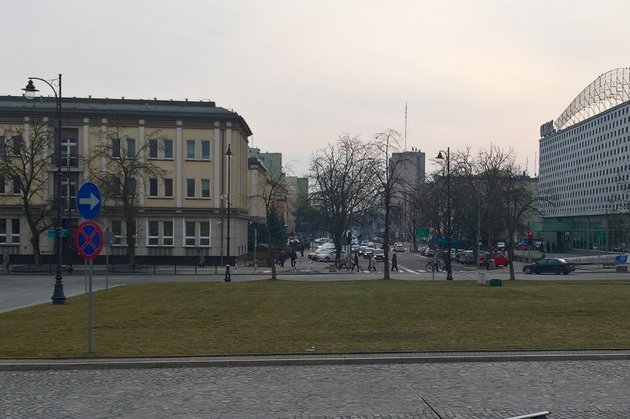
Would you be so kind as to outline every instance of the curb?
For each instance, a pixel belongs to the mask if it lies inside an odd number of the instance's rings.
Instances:
[[[249,356],[215,357],[167,357],[145,358],[104,358],[92,359],[84,358],[62,359],[29,359],[25,360],[15,359],[0,359],[0,371],[84,370],[131,369],[244,367],[302,366],[325,365],[407,364],[443,363],[484,362],[547,362],[576,361],[611,361],[630,360],[630,350],[618,351],[534,352],[451,353],[403,354],[348,354],[325,355]]]

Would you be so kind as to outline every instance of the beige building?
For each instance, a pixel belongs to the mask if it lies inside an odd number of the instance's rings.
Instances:
[[[58,199],[54,180],[57,173],[57,152],[61,152],[62,178],[63,224],[71,229],[83,221],[76,210],[76,192],[84,182],[93,181],[105,192],[111,185],[99,183],[88,172],[87,160],[97,148],[109,147],[113,158],[135,158],[160,169],[160,176],[146,175],[136,177],[133,184],[137,205],[135,236],[137,258],[149,260],[202,255],[216,261],[226,254],[227,232],[228,177],[230,210],[230,256],[239,256],[247,251],[247,226],[251,215],[264,219],[260,206],[250,199],[261,176],[252,173],[248,161],[248,138],[252,133],[243,117],[210,101],[174,101],[84,98],[64,98],[62,104],[62,135],[60,151],[56,135],[49,140],[49,147],[41,156],[47,163],[45,177],[46,186],[34,200],[40,208],[45,205],[51,208],[50,217],[55,218]],[[15,96],[0,96],[0,156],[9,149],[5,147],[12,139],[8,133],[19,131],[26,146],[33,139],[33,124],[49,125],[54,128],[57,124],[56,99],[47,97],[30,100]],[[13,255],[29,255],[33,253],[29,229],[23,208],[17,205],[19,194],[9,179],[3,176],[0,188],[0,246]],[[100,214],[95,220],[101,226],[111,242],[111,248],[104,248],[102,254],[125,255],[127,226],[122,215],[122,208],[113,201],[105,202]],[[41,252],[45,259],[54,254],[54,240],[44,232],[41,236]],[[103,157],[95,164],[107,171],[109,158]],[[225,155],[229,147],[232,153],[230,159]],[[72,247],[65,241],[64,250]]]

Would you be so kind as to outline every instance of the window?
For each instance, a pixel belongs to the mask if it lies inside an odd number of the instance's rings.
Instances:
[[[149,159],[157,159],[158,157],[158,144],[157,139],[149,139],[148,142],[148,149]]]
[[[118,138],[112,138],[112,157],[120,157],[120,139]]]
[[[150,178],[149,181],[149,197],[155,198],[158,197],[158,179],[156,178]]]
[[[136,179],[134,178],[129,178],[127,181],[127,185],[126,192],[128,197],[131,197],[135,195],[136,193]]]
[[[78,167],[78,163],[77,140],[74,138],[68,138],[62,139],[61,148],[61,163],[62,167]]]
[[[21,154],[22,147],[23,143],[22,137],[20,136],[14,136],[12,139],[13,144],[12,147],[12,154],[17,156]]]
[[[201,179],[201,194],[202,198],[210,198],[210,180],[208,179]]]
[[[0,194],[4,194],[6,193],[5,188],[5,180],[4,176],[0,176]]]
[[[164,179],[164,196],[168,198],[172,198],[173,196],[173,179],[169,178],[165,178],[167,179]]]
[[[14,176],[13,179],[12,193],[15,194],[20,194],[21,186],[21,180],[18,176]]]
[[[199,238],[199,245],[202,246],[206,246],[206,247],[210,245],[210,225],[209,221],[200,221],[199,224],[200,231]]]
[[[112,245],[119,246],[126,244],[126,240],[125,235],[123,229],[123,224],[122,220],[112,220],[111,233],[110,237]]]
[[[6,141],[4,136],[0,136],[0,155],[6,155]]]
[[[173,221],[163,221],[163,245],[166,246],[173,246],[174,241],[173,226]]]
[[[78,174],[71,174],[71,176],[63,176],[61,185],[62,189],[61,197],[64,203],[64,208],[69,208],[76,209],[76,195],[78,179]]]
[[[208,140],[202,140],[201,143],[201,159],[204,160],[210,160],[210,141]]]
[[[11,243],[14,244],[19,244],[20,242],[20,220],[18,219],[12,219],[12,224],[11,222],[12,227],[11,234]]]
[[[185,221],[185,237],[184,246],[199,246],[210,247],[210,221]]]
[[[173,159],[173,140],[169,139],[164,139],[164,158],[167,159]]]
[[[159,243],[159,221],[148,221],[148,246],[157,246]]]
[[[194,198],[195,196],[195,179],[186,179],[186,188],[187,192],[186,196],[189,198]]]
[[[195,246],[195,222],[187,221],[185,223],[185,240],[184,245],[187,246]]]
[[[7,240],[7,219],[0,219],[0,243],[6,244]]]
[[[195,141],[193,140],[186,140],[186,159],[191,160],[191,159],[195,159]]]
[[[135,139],[131,138],[127,138],[126,143],[127,141],[127,150],[126,157],[131,158],[135,157],[136,155],[136,146]]]

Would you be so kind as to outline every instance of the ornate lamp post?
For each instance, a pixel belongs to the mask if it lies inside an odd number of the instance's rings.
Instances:
[[[439,160],[446,159],[447,171],[447,250],[446,263],[447,275],[446,280],[453,280],[452,272],[451,257],[451,241],[452,237],[451,224],[451,203],[450,180],[450,147],[448,147],[444,157],[442,149],[440,150],[436,158]]]
[[[57,90],[49,81],[36,77],[30,77],[26,87],[22,89],[25,93],[25,97],[30,98],[38,91],[34,85],[33,80],[41,81],[48,85],[54,92],[56,100],[56,107],[58,127],[57,134],[57,164],[56,183],[57,217],[55,231],[55,249],[57,261],[55,280],[54,292],[51,298],[53,304],[59,305],[64,304],[66,299],[63,288],[62,265],[62,244],[61,240],[62,228],[62,210],[63,202],[61,194],[62,163],[61,156],[62,120],[61,104],[62,102],[62,75],[58,74],[58,86]]]
[[[225,154],[227,158],[227,214],[226,212],[227,220],[226,247],[226,255],[227,259],[224,282],[231,282],[230,263],[230,229],[231,195],[231,158],[233,153],[231,151],[231,146],[229,143],[227,150]]]

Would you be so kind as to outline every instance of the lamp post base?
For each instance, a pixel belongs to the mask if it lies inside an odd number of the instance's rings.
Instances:
[[[52,304],[57,305],[61,305],[65,304],[66,298],[64,294],[63,285],[61,274],[57,274],[55,278],[55,283],[53,295],[51,296]]]
[[[224,281],[227,282],[231,282],[231,277],[230,268],[230,264],[226,265],[225,276]]]

